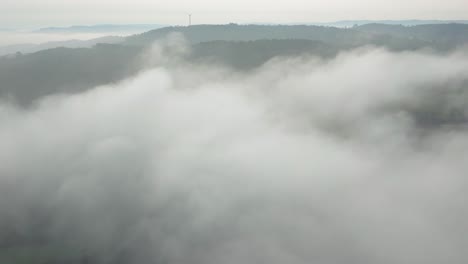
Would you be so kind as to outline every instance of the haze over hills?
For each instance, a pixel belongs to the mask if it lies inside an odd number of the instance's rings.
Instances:
[[[119,42],[109,36],[114,35],[119,36],[133,34],[138,34],[157,29],[167,27],[166,31],[184,31],[183,27],[175,27],[173,28],[162,25],[154,24],[139,24],[119,25],[110,24],[106,25],[77,26],[63,27],[50,27],[32,31],[41,34],[61,34],[65,36],[70,33],[73,36],[79,36],[76,34],[99,34],[109,38],[99,37],[93,39],[99,39],[103,43],[114,44]],[[429,28],[437,24],[463,24],[467,22],[463,20],[383,20],[379,21],[367,20],[349,20],[325,23],[311,23],[307,25],[347,28],[356,26],[376,24],[377,25],[395,25],[407,27],[417,25],[429,25]],[[58,41],[46,41],[38,44],[26,43],[28,42],[5,45],[0,45],[0,56],[17,52],[28,53],[55,47],[90,47],[85,42],[91,43],[96,42],[88,37],[86,40],[81,39],[77,40],[71,39],[66,39]],[[295,35],[291,32],[292,35],[275,36],[271,34],[271,37],[308,39],[307,33],[303,32]],[[200,36],[200,41],[223,40],[236,39],[235,35],[229,38],[219,36],[215,36],[211,38],[204,38]],[[237,40],[250,40],[261,39],[268,36],[263,35],[265,32],[256,37],[248,37],[245,31],[243,37]],[[402,34],[395,35],[396,32],[388,32],[382,28],[376,33],[391,33],[396,36],[402,37],[409,37]],[[141,41],[144,36],[140,36],[140,40],[136,37],[128,41]],[[316,33],[312,33],[315,40],[320,39]],[[369,27],[358,29],[365,31],[371,31]],[[194,34],[203,33],[190,30]],[[157,34],[164,35],[164,32],[158,32]],[[439,30],[445,30],[442,26]],[[269,26],[274,26],[274,24],[269,24]],[[205,27],[210,25],[200,25]],[[212,26],[212,30],[217,26]],[[296,27],[302,25],[292,25]],[[459,33],[464,35],[464,32]],[[151,36],[148,41],[151,41]],[[345,40],[350,42],[350,39]],[[217,34],[213,31],[212,33]],[[435,32],[429,34],[434,34]]]
[[[468,41],[468,27],[464,24],[458,24],[453,23],[449,24],[424,25],[414,26],[389,25],[381,24],[366,24],[355,28],[360,31],[382,34],[388,34],[397,37],[419,39],[442,45],[446,45],[452,48],[457,46],[466,44]]]
[[[124,41],[124,37],[112,36],[108,36],[87,40],[77,40],[55,41],[47,42],[39,44],[18,44],[12,45],[0,46],[0,56],[17,53],[17,52],[24,53],[32,53],[43,50],[62,47],[69,48],[90,48],[97,44],[101,43],[108,44],[116,44]]]
[[[90,87],[120,80],[134,73],[135,69],[129,72],[125,70],[125,61],[136,61],[138,52],[142,52],[155,42],[164,40],[175,33],[182,34],[185,40],[192,44],[193,48],[187,59],[194,61],[210,61],[240,69],[249,69],[260,66],[274,57],[308,54],[309,56],[332,57],[343,51],[368,46],[382,47],[394,51],[410,51],[424,49],[430,49],[436,52],[447,52],[468,43],[468,25],[460,24],[420,25],[408,27],[397,25],[369,24],[348,29],[318,26],[287,26],[283,25],[273,26],[228,24],[230,25],[199,25],[188,27],[168,27],[154,30],[124,38],[103,38],[86,41],[47,43],[43,45],[22,47],[25,51],[50,47],[64,46],[69,47],[90,47],[98,43],[113,43],[121,45],[121,49],[114,45],[102,45],[89,49],[54,49],[29,55],[13,56],[0,59],[0,78],[5,84],[0,91],[0,96],[10,98],[24,105],[28,105],[37,99],[57,91],[66,92],[80,91],[86,87]],[[91,71],[83,71],[79,68],[85,68],[86,61],[79,58],[83,56],[100,60],[98,65],[114,65],[110,67],[103,67],[96,74]],[[62,67],[60,63],[49,63],[53,61],[65,61],[64,57],[73,68]],[[35,83],[35,91],[30,90],[31,83],[27,83],[19,76],[31,76],[26,79]],[[75,72],[82,72],[73,82],[68,79]],[[63,72],[45,78],[48,72]],[[3,49],[5,53],[19,48],[12,47]],[[47,65],[50,69],[38,67],[38,65]],[[122,62],[116,64],[114,60]]]
[[[91,43],[101,42],[110,44],[118,42],[117,38],[145,32],[154,29],[162,27],[162,25],[146,24],[116,25],[111,24],[109,25],[75,26],[67,27],[61,27],[43,28],[38,30],[29,28],[14,29],[6,31],[0,31],[0,56],[5,54],[18,52],[27,53],[33,52],[49,48],[58,47],[89,47]]]
[[[152,24],[130,24],[126,25],[124,24],[120,25],[112,24],[103,24],[101,25],[76,25],[68,27],[51,27],[38,29],[38,30],[34,32],[45,33],[113,33],[117,32],[128,33],[135,33],[147,31],[167,26],[168,25]]]
[[[126,38],[125,44],[132,45],[146,45],[164,37],[173,32],[179,32],[183,34],[187,40],[193,43],[197,43],[217,40],[236,41],[248,41],[262,39],[307,39],[321,41],[337,45],[345,45],[343,46],[372,44],[373,40],[378,42],[380,38],[388,38],[393,40],[411,44],[412,41],[425,42],[430,42],[435,44],[434,48],[445,48],[437,44],[452,43],[457,45],[465,42],[468,25],[462,24],[450,24],[424,25],[407,27],[398,25],[370,24],[365,25],[355,28],[348,29],[331,27],[298,25],[281,25],[273,26],[228,24],[230,25],[198,25],[190,27],[168,27],[154,30]],[[444,38],[436,38],[442,33]]]
[[[327,26],[344,27],[348,27],[359,26],[367,24],[378,24],[395,25],[410,26],[423,25],[446,24],[456,23],[459,24],[468,24],[468,20],[342,20],[344,21],[339,21],[323,23],[309,23],[312,25],[322,25]]]

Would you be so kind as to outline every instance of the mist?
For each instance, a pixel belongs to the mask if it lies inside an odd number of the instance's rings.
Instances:
[[[166,43],[158,43],[142,56],[145,70],[117,84],[103,85],[75,95],[56,94],[43,99],[32,109],[23,109],[4,100],[0,107],[0,244],[30,243],[43,245],[44,253],[53,250],[58,264],[85,255],[78,263],[201,263],[425,263],[467,263],[468,211],[466,206],[468,137],[465,124],[468,106],[468,53],[464,49],[441,55],[425,51],[395,52],[369,47],[343,52],[330,60],[313,57],[278,57],[255,69],[245,72],[210,63],[196,64],[183,60],[190,49],[177,37]]]
[[[64,41],[73,40],[88,40],[101,37],[108,36],[111,34],[109,33],[46,33],[26,32],[9,31],[5,32],[0,32],[0,47],[15,45],[26,44],[40,44],[48,42]]]

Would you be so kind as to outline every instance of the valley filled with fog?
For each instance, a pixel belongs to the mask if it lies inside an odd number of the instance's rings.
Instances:
[[[441,263],[462,264],[468,262],[468,194],[467,164],[468,147],[468,24],[429,24],[409,26],[373,23],[346,28],[293,25],[198,25],[187,27],[165,27],[125,37],[92,42],[88,46],[47,48],[29,52],[13,52],[0,57],[0,263],[79,264],[157,264],[264,263],[437,264]]]

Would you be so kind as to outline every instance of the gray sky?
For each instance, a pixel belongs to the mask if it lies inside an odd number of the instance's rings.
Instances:
[[[192,12],[194,23],[263,22],[291,23],[298,22],[322,22],[338,20],[369,19],[468,19],[468,0],[319,0],[228,0],[224,1],[204,0],[193,1],[183,0],[162,1],[154,0],[38,0],[0,0],[0,28],[56,25],[60,26],[76,24],[115,23],[143,23],[186,24],[185,12]]]

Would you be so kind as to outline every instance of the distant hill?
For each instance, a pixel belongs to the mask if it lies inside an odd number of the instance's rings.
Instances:
[[[362,32],[345,29],[317,26],[295,25],[288,26],[286,25],[268,26],[264,25],[244,25],[231,24],[227,25],[198,25],[187,27],[168,27],[154,30],[126,38],[125,44],[134,45],[148,45],[156,40],[165,38],[168,34],[176,32],[182,33],[190,43],[198,43],[220,40],[229,41],[251,41],[265,39],[306,39],[326,42],[343,43],[360,43],[368,34]]]
[[[41,33],[101,33],[116,32],[120,32],[137,33],[151,30],[167,26],[166,25],[152,24],[133,24],[123,25],[105,24],[102,25],[78,25],[67,27],[53,27],[43,28],[35,31]]]
[[[440,24],[449,24],[453,23],[464,24],[468,24],[468,20],[344,20],[340,21],[321,23],[310,23],[310,25],[335,26],[333,27],[348,27],[359,26],[367,24],[379,24],[394,25],[413,26],[417,25]]]
[[[368,24],[357,27],[353,29],[363,32],[366,32],[391,35],[392,36],[409,39],[418,39],[420,40],[438,44],[442,48],[453,48],[460,45],[464,45],[468,43],[468,24],[454,24],[435,24],[429,25],[407,26],[397,25],[375,24]]]
[[[126,38],[125,45],[147,45],[164,38],[171,33],[178,32],[183,34],[190,43],[197,43],[221,40],[226,41],[251,41],[265,39],[305,39],[319,41],[347,48],[365,45],[382,45],[397,50],[429,47],[440,50],[446,50],[468,42],[468,24],[438,24],[410,26],[379,24],[368,24],[351,28],[342,28],[318,26],[296,25],[244,25],[231,24],[227,25],[199,25],[187,27],[168,27],[154,30]]]
[[[272,58],[288,56],[316,56],[325,58],[332,57],[341,51],[364,46],[375,46],[397,51],[415,50],[429,48],[441,52],[449,51],[458,45],[468,44],[468,25],[456,24],[447,24],[412,26],[408,27],[396,25],[370,24],[347,29],[330,27],[308,26],[272,26],[250,25],[243,26],[232,24],[228,25],[200,25],[188,27],[167,27],[128,37],[118,44],[99,44],[91,48],[56,48],[29,54],[22,54],[0,57],[0,98],[9,98],[20,105],[28,106],[45,96],[57,93],[75,93],[100,85],[119,81],[130,76],[143,68],[137,63],[139,56],[146,46],[175,32],[183,33],[192,46],[192,53],[185,58],[190,62],[200,63],[207,62],[226,65],[241,70],[247,70],[260,66]]]
[[[123,37],[111,36],[106,37],[102,37],[89,40],[77,40],[57,41],[49,42],[38,44],[21,44],[11,45],[0,47],[0,56],[17,53],[17,52],[24,53],[32,53],[37,52],[43,50],[56,48],[60,47],[73,48],[89,48],[95,45],[100,43],[107,44],[116,44],[120,43],[125,40]]]

